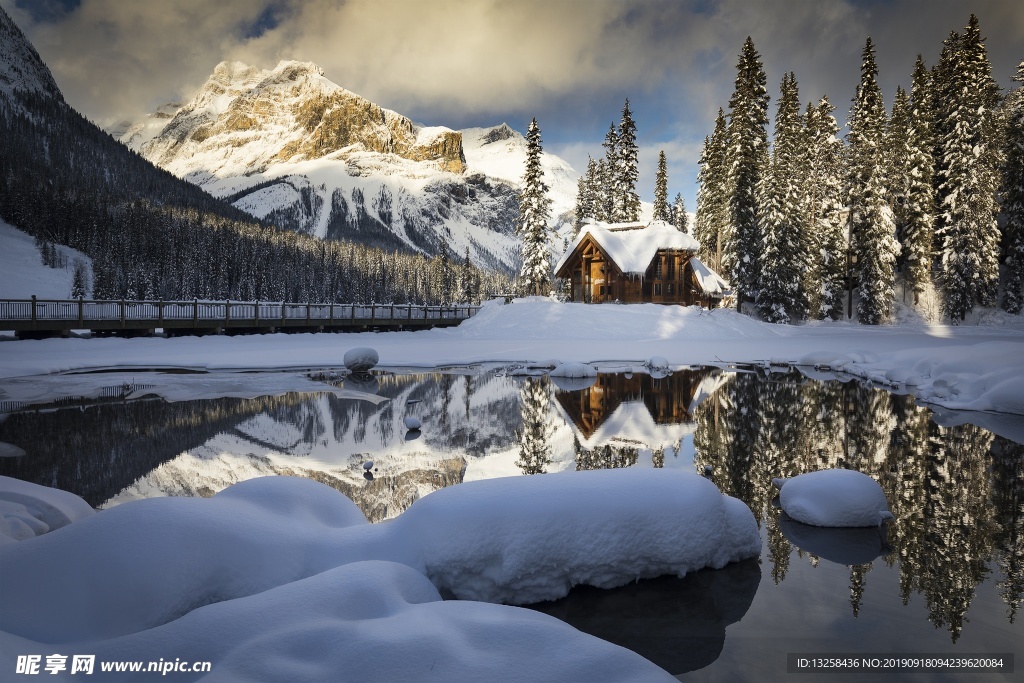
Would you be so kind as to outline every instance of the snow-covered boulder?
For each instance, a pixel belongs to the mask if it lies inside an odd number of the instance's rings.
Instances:
[[[414,416],[408,416],[404,418],[404,425],[407,430],[418,430],[423,426],[419,418]]]
[[[419,541],[427,575],[440,589],[463,599],[524,604],[564,597],[573,585],[586,584],[608,589],[642,578],[670,574],[680,576],[705,567],[719,568],[731,562],[759,554],[761,544],[754,517],[742,501],[723,495],[712,483],[697,475],[671,470],[630,468],[549,474],[473,481],[432,492],[414,503],[394,523],[402,528],[412,528]]]
[[[575,362],[559,363],[550,373],[550,377],[557,387],[564,391],[577,391],[590,387],[596,382],[597,372],[595,368],[587,364]]]
[[[375,367],[379,360],[379,356],[376,350],[368,347],[356,347],[348,351],[344,354],[343,361],[344,365],[352,372],[365,372]]]
[[[875,527],[893,519],[883,491],[876,481],[869,476],[854,470],[831,469],[806,473],[787,479],[776,478],[771,482],[780,489],[779,501],[782,508],[790,517],[805,524],[822,527]]]
[[[22,540],[41,535],[92,515],[95,511],[88,503],[79,497],[66,491],[39,485],[0,475],[0,544],[13,540]]]

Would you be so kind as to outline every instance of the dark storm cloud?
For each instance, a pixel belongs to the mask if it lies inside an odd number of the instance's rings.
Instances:
[[[580,170],[588,153],[598,155],[605,131],[629,96],[637,120],[642,151],[641,192],[650,197],[657,149],[665,148],[670,160],[671,192],[682,191],[692,209],[696,154],[719,106],[725,107],[732,89],[736,59],[744,38],[751,35],[765,63],[773,103],[784,71],[795,70],[803,101],[830,95],[842,123],[859,76],[860,53],[869,34],[877,45],[881,84],[890,103],[897,83],[907,86],[917,53],[933,64],[949,31],[964,27],[972,10],[979,16],[997,79],[1005,88],[1017,63],[1024,57],[1024,4],[999,0],[849,1],[839,0],[694,0],[687,2],[648,0],[306,0],[165,0],[47,0],[48,11],[29,12],[15,0],[0,1],[39,49],[69,101],[100,124],[140,117],[160,103],[187,98],[222,60],[239,60],[271,69],[282,58],[320,63],[331,81],[426,123],[458,127],[508,122],[522,130],[534,114],[540,120],[549,149],[563,153]]]

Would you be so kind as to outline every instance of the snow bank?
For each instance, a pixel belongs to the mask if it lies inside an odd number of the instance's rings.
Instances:
[[[426,573],[440,589],[450,591],[458,598],[524,604],[563,597],[573,585],[585,584],[606,588],[664,574],[682,575],[704,567],[719,568],[730,562],[759,554],[760,540],[752,513],[741,501],[725,496],[709,481],[687,472],[629,469],[552,473],[541,476],[482,480],[438,490],[416,502],[396,520],[396,525],[414,527],[421,541]]]
[[[277,682],[283,681],[316,682],[335,680],[368,681],[394,681],[575,680],[673,681],[672,677],[637,654],[585,634],[559,620],[531,610],[474,602],[443,601],[434,586],[421,574],[405,566],[391,562],[371,561],[352,563],[245,598],[207,605],[160,627],[82,646],[100,660],[158,661],[172,654],[194,661],[212,661],[211,674],[175,674],[174,680]],[[21,641],[16,649],[19,654],[52,654],[52,649]]]
[[[883,491],[876,481],[869,476],[855,470],[832,469],[805,473],[789,479],[773,479],[772,483],[781,489],[779,499],[783,511],[794,519],[805,524],[821,527],[875,527],[893,518]]]
[[[31,483],[5,476],[0,476],[0,545],[15,540],[23,540],[41,535],[92,515],[95,511],[85,500],[69,492]]]
[[[466,483],[427,495],[394,520],[370,526],[354,503],[330,487],[308,479],[284,477],[253,479],[230,487],[210,498],[155,498],[126,503],[91,516],[56,533],[27,542],[7,544],[0,553],[0,573],[9,589],[0,603],[0,631],[46,644],[118,638],[173,623],[207,604],[237,601],[344,565],[369,560],[395,561],[432,579],[439,588],[463,597],[522,603],[561,597],[578,582],[608,587],[659,574],[678,574],[757,555],[761,545],[753,515],[741,502],[722,495],[712,484],[696,476],[673,471],[615,470],[509,478]]]
[[[81,260],[86,269],[87,278],[91,281],[92,260],[79,251],[63,245],[55,245],[56,250],[67,266],[60,268],[51,268],[43,265],[40,252],[32,236],[0,220],[0,265],[0,298],[27,299],[34,295],[40,298],[61,299],[70,299],[74,276],[74,263]]]

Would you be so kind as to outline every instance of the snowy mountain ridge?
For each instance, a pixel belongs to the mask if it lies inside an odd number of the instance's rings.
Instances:
[[[198,92],[184,105],[165,105],[143,122],[118,124],[110,132],[145,158],[257,217],[296,231],[328,239],[342,238],[382,247],[461,256],[468,250],[476,264],[507,270],[518,268],[518,239],[513,235],[518,212],[516,193],[525,165],[525,138],[507,125],[456,131],[442,126],[422,127],[401,114],[381,107],[327,79],[319,66],[308,62],[283,61],[269,71],[238,62],[222,62]],[[553,224],[574,205],[577,174],[566,161],[546,153],[543,162],[553,201]]]
[[[63,102],[63,97],[50,71],[43,62],[38,54],[6,12],[0,7],[0,98],[13,103],[17,91],[40,94]]]

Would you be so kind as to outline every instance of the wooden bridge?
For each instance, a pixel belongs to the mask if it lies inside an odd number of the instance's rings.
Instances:
[[[445,306],[427,306],[384,304],[327,304],[274,302],[85,300],[44,300],[33,297],[29,299],[0,301],[0,331],[14,331],[19,338],[39,338],[58,335],[68,336],[72,330],[90,330],[94,335],[147,336],[161,329],[167,336],[239,333],[396,330],[411,330],[456,325],[475,314],[479,307],[467,305]]]

